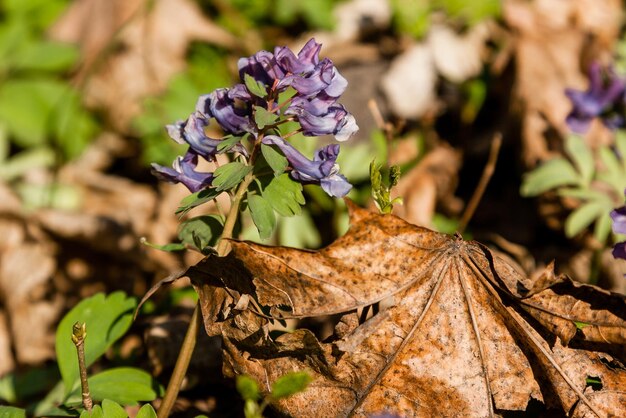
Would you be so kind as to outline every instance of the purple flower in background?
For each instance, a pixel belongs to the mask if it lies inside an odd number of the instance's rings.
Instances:
[[[612,211],[610,214],[612,221],[612,229],[615,234],[626,234],[626,206],[622,206]],[[626,242],[620,242],[615,244],[614,248],[612,252],[614,258],[626,259]]]
[[[201,190],[211,185],[213,178],[213,173],[195,172],[198,161],[198,155],[189,150],[184,157],[178,156],[173,164],[173,168],[166,167],[153,163],[152,166],[152,173],[161,180],[172,183],[182,183],[193,193]]]
[[[293,170],[290,172],[293,179],[305,184],[319,184],[326,193],[334,197],[343,197],[351,190],[352,186],[343,175],[338,173],[339,167],[336,161],[340,148],[338,144],[332,144],[319,149],[316,153],[312,161],[307,158],[281,137],[273,135],[263,138],[263,143],[267,145],[276,145],[284,154]]]
[[[573,110],[568,114],[566,121],[571,130],[578,133],[584,133],[588,129],[591,122],[595,117],[600,117],[605,125],[612,130],[624,125],[624,117],[615,112],[624,106],[624,96],[626,89],[626,81],[618,77],[610,67],[603,75],[603,71],[599,64],[595,63],[590,67],[590,78],[589,87],[586,91],[582,91],[571,89],[566,89],[565,93],[573,103]]]

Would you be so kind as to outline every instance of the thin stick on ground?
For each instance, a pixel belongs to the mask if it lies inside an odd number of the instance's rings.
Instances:
[[[462,233],[466,228],[469,222],[473,216],[492,176],[494,172],[498,156],[502,141],[502,137],[501,133],[496,133],[492,141],[488,159],[478,184],[470,200],[467,205],[459,223],[457,232]]]

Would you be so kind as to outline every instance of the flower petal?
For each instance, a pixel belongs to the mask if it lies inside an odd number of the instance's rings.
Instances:
[[[152,173],[161,180],[172,183],[182,183],[192,192],[197,192],[211,185],[213,178],[213,173],[195,172],[199,156],[192,152],[187,152],[184,157],[178,156],[173,163],[173,168],[166,167],[153,163],[152,166]]]

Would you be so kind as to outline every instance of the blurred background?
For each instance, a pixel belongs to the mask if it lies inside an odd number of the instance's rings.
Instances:
[[[616,0],[4,0],[0,2],[0,402],[25,404],[41,395],[57,377],[54,347],[55,328],[63,314],[88,295],[119,290],[140,297],[157,281],[202,259],[198,252],[167,253],[142,244],[142,240],[158,245],[188,240],[175,212],[188,191],[181,185],[160,184],[150,173],[150,162],[168,165],[185,149],[169,139],[163,127],[192,113],[198,96],[237,82],[237,59],[286,44],[296,51],[312,36],[323,45],[321,55],[331,58],[350,84],[341,102],[355,115],[361,131],[341,148],[340,167],[355,188],[350,197],[362,206],[370,207],[369,161],[401,165],[403,176],[394,193],[405,200],[394,212],[411,222],[449,233],[454,232],[483,172],[495,135],[503,138],[493,177],[469,226],[467,237],[491,244],[510,255],[531,275],[556,258],[558,270],[582,281],[625,292],[624,267],[612,259],[607,238],[592,231],[593,217],[579,228],[565,228],[568,217],[582,202],[553,193],[519,193],[526,172],[553,158],[564,156],[564,143],[569,134],[565,119],[571,107],[565,88],[586,89],[588,68],[592,61],[626,70],[626,43],[623,38],[623,2]],[[156,294],[115,350],[107,353],[105,362],[140,365],[165,383],[170,372],[196,295],[183,280]],[[305,187],[308,207],[302,217],[281,218],[269,243],[310,248],[326,245],[349,227],[344,202],[331,200],[316,187]],[[209,413],[228,416],[227,393],[219,379],[220,361],[211,351],[196,356],[189,381],[177,407],[178,414]],[[615,133],[595,122],[584,138],[589,149],[611,146]],[[310,139],[294,138],[300,149],[311,154],[316,143]],[[242,223],[241,238],[258,240],[251,223]],[[187,214],[187,219],[208,213],[212,208],[202,207]],[[29,390],[15,396],[16,375]],[[623,202],[623,195],[612,196],[616,207]]]

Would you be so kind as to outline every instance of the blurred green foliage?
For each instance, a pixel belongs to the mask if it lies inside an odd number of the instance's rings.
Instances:
[[[431,18],[433,14],[438,11],[444,12],[447,18],[462,25],[472,26],[487,18],[497,18],[501,12],[501,0],[496,0],[391,0],[393,11],[394,28],[400,33],[407,34],[419,39],[426,35],[431,24]]]
[[[25,170],[34,166],[51,166],[58,157],[61,161],[77,157],[92,138],[98,128],[95,118],[82,107],[79,92],[69,83],[68,78],[78,59],[79,55],[76,47],[46,39],[44,30],[55,20],[68,4],[67,0],[5,0],[0,5],[0,92],[0,148],[4,150],[2,163],[12,166],[12,170],[3,170],[3,178],[9,180],[18,177]],[[15,156],[7,160],[11,147]],[[26,159],[30,161],[28,165],[17,163]]]
[[[218,0],[200,0],[200,4],[209,9],[215,8],[217,23],[234,33],[240,35],[246,34],[250,29],[257,29],[263,27],[272,27],[276,29],[282,27],[289,27],[297,25],[299,30],[330,29],[334,26],[333,7],[342,0]]]

